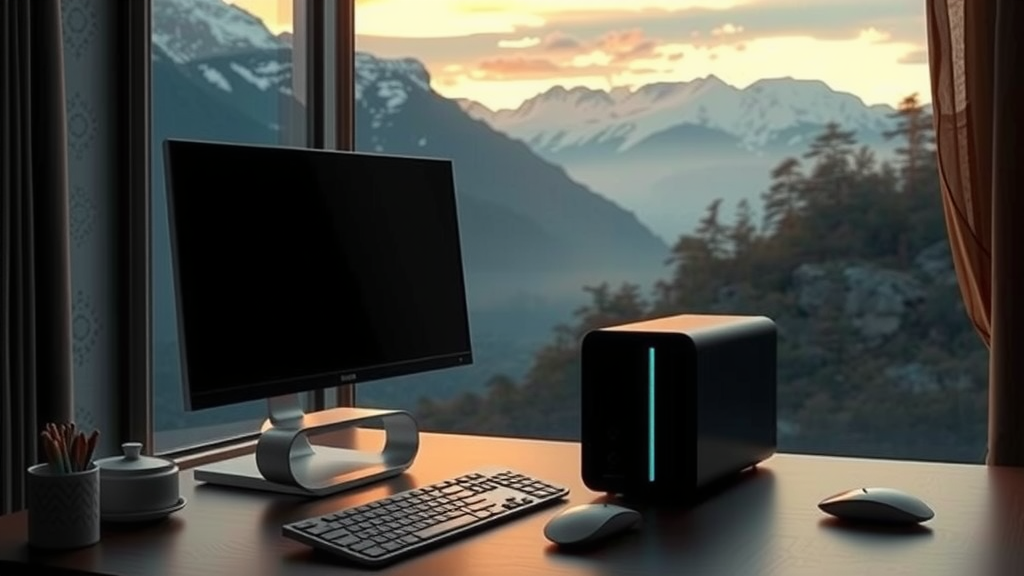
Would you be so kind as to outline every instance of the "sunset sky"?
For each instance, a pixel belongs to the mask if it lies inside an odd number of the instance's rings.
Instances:
[[[786,77],[823,80],[835,89],[854,93],[869,103],[894,104],[913,91],[930,101],[923,0],[356,0],[357,49],[385,57],[414,57],[424,62],[431,73],[433,88],[445,96],[472,98],[492,108],[511,108],[556,84],[607,89],[616,86],[636,87],[654,82],[691,80],[713,74],[740,88],[762,78]],[[228,0],[261,17],[274,32],[290,28],[292,0]]]

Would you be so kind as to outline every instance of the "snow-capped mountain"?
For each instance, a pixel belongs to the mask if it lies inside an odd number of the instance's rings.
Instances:
[[[744,149],[755,150],[777,144],[791,144],[793,130],[809,126],[819,127],[833,121],[858,132],[881,133],[890,127],[890,106],[868,106],[855,95],[834,91],[823,82],[785,78],[760,80],[743,89],[727,84],[714,75],[687,82],[647,84],[635,90],[619,88],[608,91],[578,87],[567,89],[559,85],[527,101],[516,109],[492,111],[476,101],[463,100],[459,102],[467,113],[524,142],[544,154],[556,154],[567,149],[599,145],[622,152],[671,127],[689,125],[720,131],[735,138]]]
[[[670,243],[679,234],[694,229],[706,206],[714,199],[723,199],[727,208],[744,199],[759,207],[758,195],[768,187],[771,169],[788,156],[801,156],[827,123],[836,122],[845,130],[854,130],[857,141],[871,148],[882,160],[890,156],[896,143],[888,141],[883,134],[892,129],[894,108],[886,105],[866,105],[858,96],[834,90],[822,81],[787,78],[762,79],[742,89],[728,84],[714,75],[690,81],[649,84],[636,89],[618,88],[609,91],[556,86],[512,109],[493,111],[478,102],[462,99],[459,104],[466,113],[527,144],[536,153],[563,166],[571,176],[637,214],[643,222]]]
[[[367,53],[355,53],[355,71],[356,75],[354,92],[357,104],[371,116],[371,129],[379,129],[386,125],[390,116],[400,112],[412,93],[436,96],[430,86],[430,75],[423,63],[412,58],[390,59],[382,59]]]
[[[152,33],[153,43],[161,48],[167,56],[177,63],[182,63],[256,49],[275,49],[288,46],[281,38],[274,36],[260,19],[241,8],[220,0],[159,0],[152,5]]]

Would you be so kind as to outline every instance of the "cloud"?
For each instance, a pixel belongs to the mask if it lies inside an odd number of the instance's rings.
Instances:
[[[631,30],[612,31],[603,36],[593,45],[593,49],[609,56],[613,61],[625,62],[636,58],[645,57],[653,54],[658,44],[655,40],[647,38],[642,30],[638,29],[629,29]]]
[[[616,11],[637,14],[653,11],[665,11],[699,9],[721,11],[745,4],[752,0],[587,0],[518,0],[514,3],[491,0],[357,0],[359,12],[356,22],[357,34],[393,38],[452,38],[477,34],[522,34],[524,30],[545,27],[557,28],[557,23],[563,21],[588,21],[595,14],[605,14]]]
[[[539,52],[550,58],[586,58],[624,63],[636,58],[646,57],[654,54],[659,43],[656,39],[648,38],[640,28],[620,30],[611,30],[591,40],[584,41],[560,31],[551,32],[536,47]]]
[[[461,78],[474,81],[501,82],[515,82],[562,78],[611,78],[625,72],[633,74],[649,74],[657,72],[660,68],[651,68],[651,62],[640,64],[639,60],[649,60],[658,57],[658,41],[648,37],[639,29],[612,30],[588,40],[582,40],[557,31],[551,32],[540,41],[531,42],[515,57],[499,56],[483,59],[474,64],[467,64],[456,69],[448,68],[442,70],[441,75],[450,78]],[[506,44],[514,43],[518,46],[527,42],[506,39]]]
[[[543,51],[572,51],[582,49],[582,43],[576,39],[558,32],[555,32],[548,35],[542,44]]]
[[[711,30],[712,36],[729,36],[738,34],[744,31],[744,27],[735,25],[730,23],[726,23]]]
[[[530,48],[539,45],[541,42],[540,38],[534,37],[523,37],[523,38],[508,40],[510,39],[503,39],[498,41],[498,48],[515,49],[521,49]]]
[[[589,35],[602,26],[622,29],[641,28],[650,36],[669,41],[682,41],[696,33],[707,38],[713,29],[720,29],[719,36],[711,36],[721,41],[728,37],[809,36],[823,40],[842,40],[857,34],[861,30],[872,28],[886,31],[892,41],[920,42],[926,30],[925,13],[918,5],[917,0],[841,0],[810,2],[803,0],[759,0],[748,2],[740,2],[726,10],[698,6],[654,9],[627,9],[596,11],[585,13],[570,11],[545,15],[547,28],[558,29],[572,36]]]
[[[907,53],[898,59],[898,63],[903,64],[926,64],[929,62],[928,57],[928,52],[924,49],[918,49]]]
[[[564,67],[550,60],[542,58],[513,57],[509,58],[497,58],[480,61],[470,74],[474,79],[483,80],[515,80],[549,78],[554,75],[560,75],[565,73]]]
[[[601,58],[583,54],[561,62],[543,57],[529,57],[523,56],[494,58],[483,60],[471,66],[443,70],[442,75],[447,81],[502,82],[543,81],[549,82],[553,78],[609,78],[627,71],[633,74],[645,74],[654,73],[659,70],[649,66],[624,66],[614,63],[609,57]]]
[[[899,96],[928,86],[926,56],[922,48],[926,41],[925,13],[915,0],[836,0],[829,2],[807,2],[803,0],[592,0],[518,0],[513,4],[489,0],[370,0],[370,5],[358,7],[359,48],[385,56],[419,58],[426,63],[442,94],[475,98],[495,108],[517,106],[523,99],[557,84],[606,87],[686,80],[713,74],[741,87],[761,78],[786,76],[823,80],[834,88],[855,93],[871,103],[893,103]],[[395,20],[395,12],[406,15]]]

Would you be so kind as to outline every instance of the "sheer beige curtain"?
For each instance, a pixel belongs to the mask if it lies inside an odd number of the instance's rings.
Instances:
[[[1020,0],[929,0],[927,4],[932,93],[943,200],[949,236],[962,295],[969,315],[990,351],[989,420],[988,462],[993,465],[1024,465],[1024,262],[1024,112],[1024,52],[1020,38],[1024,31],[1024,3]]]

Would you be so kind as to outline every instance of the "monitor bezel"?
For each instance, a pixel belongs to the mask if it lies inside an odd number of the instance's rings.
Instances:
[[[163,143],[165,198],[169,228],[170,253],[182,394],[185,410],[190,412],[303,393],[403,376],[407,376],[473,364],[471,323],[467,300],[465,261],[462,245],[461,226],[456,231],[455,240],[461,278],[459,284],[462,294],[465,322],[463,327],[466,335],[467,349],[443,355],[410,359],[406,361],[334,371],[327,373],[252,383],[202,392],[193,391],[188,361],[187,330],[182,303],[181,280],[179,272],[179,253],[173,189],[172,148],[179,146],[198,147],[222,147],[297,151],[322,155],[350,155],[380,157],[402,160],[426,161],[447,164],[452,180],[453,205],[458,223],[458,199],[453,160],[440,158],[312,148],[294,146],[239,143],[210,140],[167,138]]]

